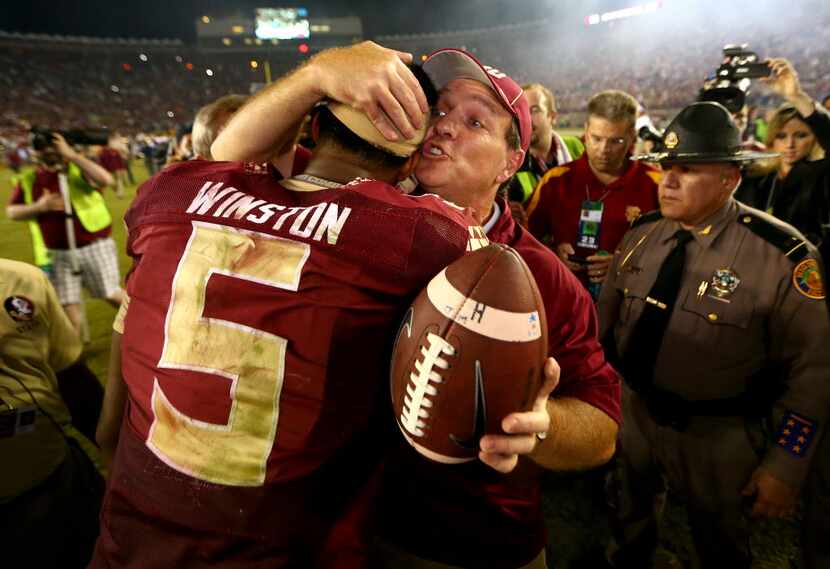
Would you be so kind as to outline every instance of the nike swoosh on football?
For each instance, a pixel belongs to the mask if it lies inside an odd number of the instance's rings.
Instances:
[[[448,436],[455,444],[462,448],[469,450],[478,450],[480,440],[486,433],[487,418],[486,413],[486,402],[480,361],[476,360],[475,365],[475,398],[473,424],[473,433],[471,437],[466,439],[461,439],[452,433]]]

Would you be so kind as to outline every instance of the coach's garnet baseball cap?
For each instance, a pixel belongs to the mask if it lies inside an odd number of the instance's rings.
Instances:
[[[527,150],[531,141],[532,125],[529,104],[521,86],[504,73],[496,69],[482,64],[471,54],[461,49],[453,48],[444,48],[433,52],[424,62],[422,67],[439,91],[448,83],[453,80],[463,78],[476,80],[493,89],[502,103],[515,118],[518,124],[522,150]]]

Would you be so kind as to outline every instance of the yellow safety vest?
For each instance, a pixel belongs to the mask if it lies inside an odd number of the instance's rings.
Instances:
[[[32,240],[34,259],[35,264],[39,267],[43,268],[51,264],[51,256],[46,246],[39,226],[36,219],[32,219],[27,222]],[[33,202],[32,195],[33,185],[36,174],[34,170],[27,170],[21,174],[13,176],[11,179],[12,186],[20,184],[23,194],[25,204],[30,204]]]

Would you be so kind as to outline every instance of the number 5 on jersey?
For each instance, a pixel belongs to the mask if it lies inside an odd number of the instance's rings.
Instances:
[[[162,369],[182,369],[217,375],[230,380],[230,410],[226,424],[215,424],[193,418],[173,405],[155,378],[152,397],[153,421],[146,444],[158,457],[173,468],[196,478],[215,483],[238,486],[258,486],[264,483],[266,466],[276,435],[284,373],[286,339],[239,323],[204,316],[206,289],[211,277],[216,274],[290,291],[298,290],[301,272],[310,252],[309,245],[260,233],[245,231],[207,223],[193,222],[193,230],[174,277],[171,298],[165,322],[165,343],[158,367]]]

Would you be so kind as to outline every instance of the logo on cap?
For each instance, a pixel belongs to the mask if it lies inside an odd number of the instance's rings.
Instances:
[[[490,75],[498,79],[503,79],[507,77],[506,74],[497,69],[487,65],[483,65],[484,70]]]
[[[676,133],[672,131],[668,133],[665,139],[664,143],[666,148],[671,149],[675,148],[679,144],[679,139]]]

